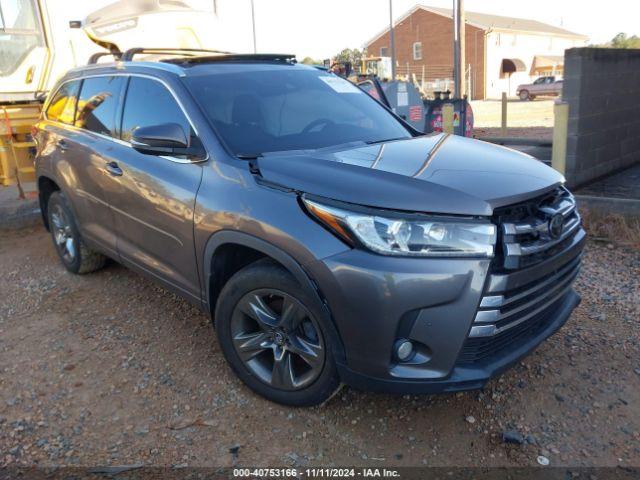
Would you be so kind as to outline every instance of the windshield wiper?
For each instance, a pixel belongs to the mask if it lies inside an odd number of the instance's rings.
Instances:
[[[403,140],[411,138],[412,137],[395,137],[397,138],[393,138],[378,140],[367,141],[365,142],[367,145],[371,145],[376,144],[389,142],[399,140]]]
[[[235,154],[235,156],[240,159],[245,160],[254,160],[263,156],[261,153],[239,153]]]

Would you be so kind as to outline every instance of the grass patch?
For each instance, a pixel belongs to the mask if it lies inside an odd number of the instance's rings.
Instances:
[[[581,213],[583,221],[584,227],[588,233],[591,240],[611,243],[616,245],[634,248],[640,248],[640,219],[628,217],[617,214],[604,214],[586,209],[581,209]]]

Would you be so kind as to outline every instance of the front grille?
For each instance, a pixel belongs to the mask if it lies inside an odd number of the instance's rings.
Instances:
[[[580,226],[580,220],[573,196],[563,186],[534,200],[497,210],[493,221],[500,227],[496,256],[492,262],[481,301],[467,339],[460,354],[459,362],[466,363],[473,362],[492,355],[499,355],[501,350],[517,348],[545,328],[552,319],[557,306],[568,293],[579,271],[581,252],[585,235]],[[555,230],[549,224],[555,218]]]
[[[497,210],[494,217],[499,226],[500,235],[498,247],[497,265],[506,270],[514,270],[524,268],[543,261],[566,247],[580,228],[581,220],[576,208],[575,199],[566,188],[560,187],[542,196],[520,204]],[[554,221],[558,221],[557,229],[553,229]]]

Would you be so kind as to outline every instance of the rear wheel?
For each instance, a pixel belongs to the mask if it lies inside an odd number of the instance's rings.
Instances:
[[[525,101],[530,99],[529,91],[527,90],[521,90],[519,94],[519,96],[520,100]]]
[[[318,310],[313,300],[285,269],[271,262],[261,261],[244,268],[230,279],[220,294],[215,314],[215,322],[219,341],[225,357],[239,378],[257,393],[275,402],[295,406],[307,406],[323,403],[338,389],[339,381],[326,330],[323,324],[325,313]]]
[[[54,245],[62,263],[71,273],[83,274],[95,271],[103,267],[106,262],[106,257],[98,252],[92,250],[85,245],[80,235],[75,218],[62,192],[57,191],[52,193],[48,200],[47,209],[48,221]]]

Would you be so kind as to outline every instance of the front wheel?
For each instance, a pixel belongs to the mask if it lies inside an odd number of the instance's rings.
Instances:
[[[59,257],[66,269],[73,273],[82,274],[93,272],[103,267],[107,261],[105,256],[88,248],[81,238],[75,218],[64,195],[58,191],[51,193],[47,205],[48,222],[54,245]]]
[[[530,99],[530,96],[528,91],[526,90],[522,90],[521,92],[520,90],[519,96],[520,100],[525,101]]]
[[[238,377],[255,392],[275,402],[293,406],[309,406],[319,404],[330,398],[339,386],[339,379],[329,343],[328,332],[324,325],[326,315],[316,307],[314,302],[288,271],[273,262],[259,261],[241,270],[230,279],[220,294],[215,314],[215,324],[220,345],[227,360]]]

